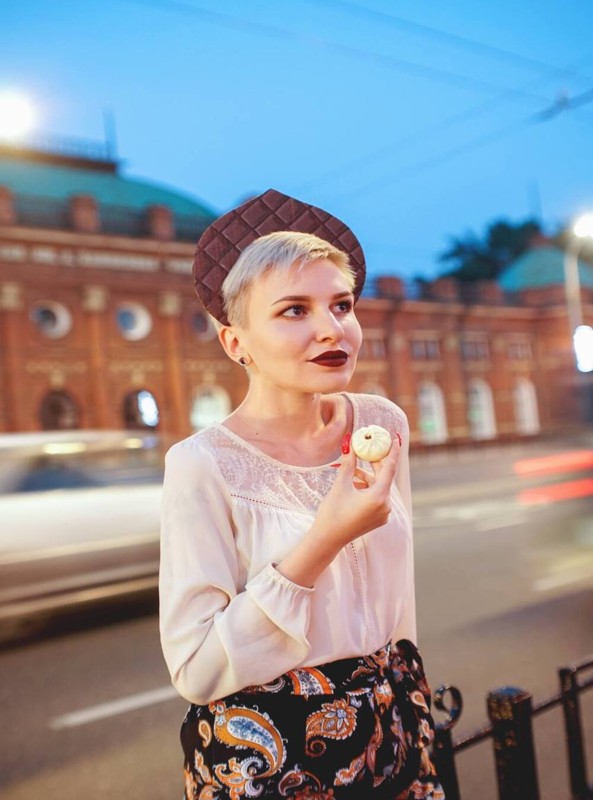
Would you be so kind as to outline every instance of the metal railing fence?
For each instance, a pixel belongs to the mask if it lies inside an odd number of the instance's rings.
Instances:
[[[448,713],[448,718],[436,725],[432,751],[432,757],[447,800],[464,800],[459,783],[455,760],[455,756],[462,751],[487,739],[493,742],[499,800],[539,800],[540,796],[533,733],[533,719],[553,707],[562,705],[569,771],[571,800],[593,800],[593,785],[587,779],[587,764],[580,697],[581,693],[593,686],[593,674],[580,682],[579,677],[587,671],[593,672],[593,656],[558,670],[560,692],[534,706],[530,692],[514,687],[503,687],[488,693],[487,706],[490,724],[468,736],[453,742],[452,730],[460,718],[463,705],[461,692],[455,686],[441,685],[434,693],[434,708]],[[448,694],[449,706],[444,702]]]

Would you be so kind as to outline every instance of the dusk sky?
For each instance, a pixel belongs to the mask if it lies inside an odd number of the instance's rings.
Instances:
[[[362,242],[370,273],[433,276],[443,269],[437,260],[452,236],[484,231],[486,224],[501,216],[516,221],[538,215],[548,231],[593,207],[593,8],[591,0],[500,0],[489,4],[458,0],[392,0],[219,0],[15,0],[0,4],[0,89],[26,93],[38,111],[37,133],[102,140],[104,109],[110,109],[116,120],[117,146],[126,174],[164,184],[191,195],[221,213],[251,195],[272,187],[329,210],[349,224]]]

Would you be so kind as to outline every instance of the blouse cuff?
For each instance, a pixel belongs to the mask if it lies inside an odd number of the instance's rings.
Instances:
[[[309,626],[311,607],[311,599],[314,589],[301,586],[293,582],[283,575],[270,563],[257,575],[246,584],[246,590],[253,600],[270,620],[291,637],[308,645],[306,634]]]
[[[263,575],[267,578],[295,592],[301,592],[310,593],[314,592],[314,587],[309,587],[303,586],[292,581],[281,573],[277,568],[276,563],[270,563],[263,571]]]

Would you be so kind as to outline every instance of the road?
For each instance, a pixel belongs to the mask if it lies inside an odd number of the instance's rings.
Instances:
[[[593,453],[593,441],[558,441],[480,451],[475,454],[420,456],[413,460],[416,570],[420,648],[432,689],[443,683],[457,685],[463,693],[464,711],[454,733],[457,738],[486,723],[485,698],[488,691],[505,684],[530,689],[536,702],[556,692],[556,668],[593,653],[593,496],[581,496],[593,474],[591,466],[561,473],[530,472],[534,459],[552,456],[561,464],[565,452]],[[173,693],[160,653],[156,613],[149,607],[141,617],[122,610],[117,620],[91,625],[89,619],[59,634],[0,651],[0,703],[3,711],[0,732],[0,794],[4,800],[78,800],[82,797],[120,800],[168,800],[182,797],[181,760],[177,733],[187,704]],[[568,798],[566,757],[559,710],[539,716],[534,724],[542,800]],[[491,745],[484,743],[461,754],[457,761],[464,798],[497,799]],[[582,698],[588,729],[588,756],[593,766],[593,689]],[[528,471],[517,476],[518,463]]]

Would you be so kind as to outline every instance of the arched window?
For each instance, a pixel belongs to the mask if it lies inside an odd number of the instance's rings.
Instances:
[[[193,429],[197,431],[214,423],[219,422],[227,416],[231,410],[231,402],[228,394],[223,388],[216,386],[206,386],[199,389],[194,398],[190,415],[190,421]]]
[[[492,392],[489,385],[482,379],[474,379],[470,381],[468,392],[468,419],[472,438],[478,440],[492,438],[496,436],[496,425]]]
[[[135,429],[149,428],[153,429],[157,427],[159,422],[159,412],[158,405],[154,396],[150,391],[144,389],[128,393],[124,399],[123,409],[124,423],[126,428]]]
[[[524,434],[534,434],[540,431],[540,424],[536,392],[534,384],[527,378],[521,377],[516,380],[513,393],[516,424],[517,432]]]
[[[39,415],[42,429],[47,430],[66,430],[75,429],[80,426],[80,415],[78,407],[75,401],[70,394],[65,391],[59,391],[55,390],[46,394],[41,403]]]
[[[418,397],[420,434],[423,442],[435,444],[446,441],[448,437],[446,414],[442,391],[436,383],[429,381],[425,381],[420,386]]]

